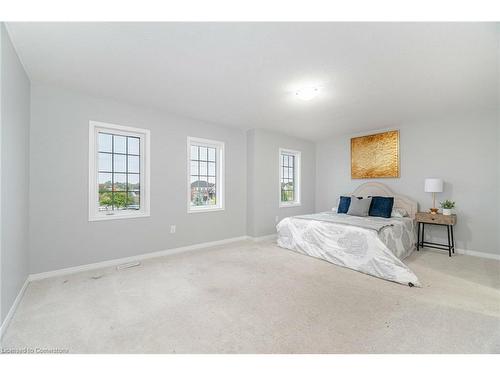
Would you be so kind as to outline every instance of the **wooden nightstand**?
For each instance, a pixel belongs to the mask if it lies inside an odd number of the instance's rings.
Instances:
[[[417,248],[418,252],[420,247],[427,247],[439,249],[444,250],[448,250],[450,258],[453,251],[454,254],[455,247],[454,240],[453,227],[456,223],[457,218],[455,214],[451,215],[433,214],[425,212],[417,212],[415,216],[418,225]],[[438,225],[447,227],[448,245],[444,244],[429,242],[425,241],[425,224]]]

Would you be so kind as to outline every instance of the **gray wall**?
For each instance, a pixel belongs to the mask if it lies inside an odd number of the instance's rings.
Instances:
[[[247,132],[248,156],[248,216],[247,231],[249,235],[257,237],[276,233],[276,227],[275,217],[278,216],[280,220],[285,217],[314,212],[315,192],[315,143],[260,129],[254,129]],[[279,148],[286,148],[301,151],[301,207],[279,207]]]
[[[17,56],[4,25],[0,23],[1,45],[1,71],[0,75],[1,89],[1,217],[1,321],[3,321],[27,278],[28,274],[28,240],[29,162],[29,131],[30,109],[30,82]]]
[[[424,178],[429,177],[439,177],[445,180],[444,192],[437,195],[437,200],[450,199],[456,201],[458,220],[456,231],[457,248],[500,254],[497,234],[500,227],[498,215],[499,186],[498,145],[498,123],[496,110],[474,115],[465,115],[405,124],[395,127],[400,129],[400,149],[401,177],[396,179],[386,179],[374,180],[387,184],[397,193],[407,195],[417,200],[422,211],[432,206],[431,193],[424,193]],[[352,192],[357,186],[368,180],[352,180],[350,176],[350,138],[356,134],[349,134],[319,142],[317,146],[317,157],[316,211],[327,210],[334,206],[339,195]],[[426,231],[435,239],[443,240],[441,227]]]
[[[497,222],[500,227],[500,39],[497,43],[497,52],[498,56],[497,63],[497,80],[498,84],[497,93],[497,164],[498,182],[496,195],[497,195],[498,204],[497,215]],[[500,252],[500,231],[497,227],[497,233],[498,237],[497,241],[497,248]],[[500,24],[497,24],[497,28],[500,36]]]
[[[171,115],[53,87],[33,85],[32,90],[31,147],[30,222],[30,272],[35,273],[107,260],[209,241],[246,235],[246,136],[243,130],[214,125]],[[88,125],[89,120],[94,120],[151,129],[151,216],[147,218],[88,222]],[[187,214],[186,144],[188,135],[224,141],[226,145],[226,202],[224,211]],[[169,224],[176,224],[178,233],[170,234]]]
[[[256,236],[255,227],[255,217],[256,213],[255,208],[255,198],[256,178],[257,178],[255,166],[255,130],[249,130],[247,133],[247,195],[246,199],[247,205],[247,235],[252,236]]]

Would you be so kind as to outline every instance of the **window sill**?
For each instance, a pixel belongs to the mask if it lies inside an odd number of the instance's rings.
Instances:
[[[222,211],[226,210],[222,207],[210,207],[208,208],[190,208],[188,209],[188,213],[197,213],[210,212]]]
[[[301,206],[301,203],[300,202],[284,203],[281,202],[279,206],[281,208],[293,207],[297,207]]]
[[[150,215],[151,214],[144,212],[140,212],[142,213],[132,213],[122,214],[104,215],[106,214],[100,215],[96,215],[88,218],[90,222],[95,221],[115,220],[120,219],[129,219],[138,218],[149,217]]]

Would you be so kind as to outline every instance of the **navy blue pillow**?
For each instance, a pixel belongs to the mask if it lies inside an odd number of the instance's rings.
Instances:
[[[337,210],[337,213],[341,213],[345,214],[348,212],[351,200],[351,197],[343,196],[341,196],[339,202]],[[362,197],[358,197],[358,199],[362,199]]]
[[[394,197],[389,197],[373,196],[369,211],[369,216],[381,217],[386,218],[391,218],[392,209],[394,204]]]

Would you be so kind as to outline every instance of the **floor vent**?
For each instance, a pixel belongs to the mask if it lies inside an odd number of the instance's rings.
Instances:
[[[121,270],[130,268],[140,266],[141,264],[141,262],[129,262],[131,263],[127,263],[119,265],[115,268],[118,270]]]

